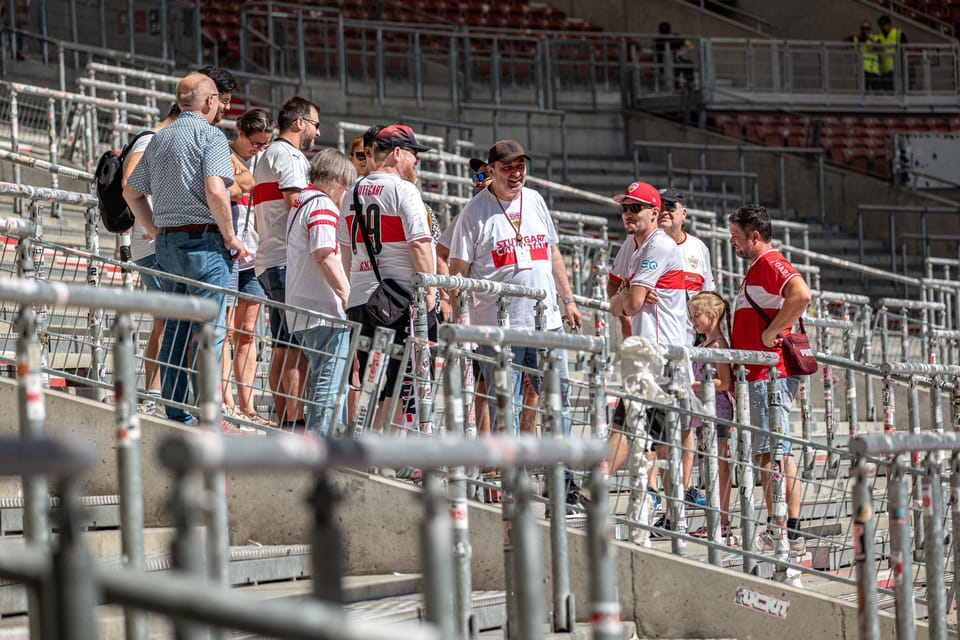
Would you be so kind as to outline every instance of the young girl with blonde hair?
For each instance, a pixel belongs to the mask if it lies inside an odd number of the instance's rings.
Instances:
[[[688,301],[688,307],[694,330],[704,338],[697,346],[705,348],[729,349],[730,313],[730,304],[716,292],[700,292]],[[729,506],[732,485],[730,475],[731,464],[730,429],[728,425],[717,424],[717,434],[719,458],[719,472],[721,533],[723,541],[728,544],[736,544],[736,538],[731,535]],[[732,370],[730,364],[724,363],[715,363],[716,417],[733,421],[734,414],[730,391],[732,387]],[[693,362],[694,390],[699,395],[701,385],[704,363]],[[707,527],[702,527],[690,535],[707,538]],[[699,428],[702,424],[702,420],[694,417],[691,421],[691,428]]]

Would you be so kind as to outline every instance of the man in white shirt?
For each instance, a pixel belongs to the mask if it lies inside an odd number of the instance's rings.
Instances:
[[[572,295],[563,260],[558,248],[558,235],[546,204],[538,193],[524,186],[529,158],[520,144],[512,140],[502,140],[493,145],[488,152],[487,164],[492,181],[470,201],[456,218],[450,240],[450,273],[456,275],[547,290],[545,330],[562,332],[564,320],[573,328],[582,327],[582,318]],[[511,296],[508,306],[510,328],[535,329],[535,300]],[[475,294],[470,311],[472,325],[497,326],[497,301],[495,296]],[[537,349],[512,347],[513,364],[538,368]],[[523,384],[523,374],[515,368],[513,377],[514,395],[514,431],[518,430]],[[562,387],[563,434],[570,433],[570,403],[568,385]],[[488,390],[493,388],[492,365],[481,364],[481,372]],[[559,368],[562,381],[569,377],[566,357],[562,357]],[[535,390],[539,390],[539,379],[530,380]],[[490,406],[491,418],[495,424],[495,408]],[[563,307],[557,304],[558,293]],[[489,347],[481,350],[493,354]]]
[[[415,186],[403,178],[419,163],[419,152],[431,149],[417,142],[414,132],[406,125],[392,124],[376,133],[367,156],[367,167],[373,166],[371,173],[361,179],[345,196],[348,213],[339,220],[337,236],[345,269],[349,274],[350,294],[347,303],[347,317],[361,324],[361,335],[372,336],[376,327],[384,324],[373,322],[364,311],[364,306],[380,283],[372,267],[375,259],[382,279],[393,279],[410,287],[410,278],[414,272],[436,273],[436,253],[429,217],[419,192]],[[415,421],[413,406],[412,371],[408,365],[402,392],[404,402],[398,403],[396,415],[392,416],[392,424],[398,425],[404,411],[410,423]],[[400,345],[407,339],[411,322],[409,312],[389,327],[395,330],[395,342]],[[393,389],[401,366],[399,361],[391,358],[381,399],[386,401],[386,394]],[[381,410],[375,415],[374,428],[381,432],[388,416]],[[435,289],[429,286],[426,297],[426,309],[435,309]],[[367,353],[359,352],[358,359],[361,376],[366,366]],[[363,223],[374,254],[369,254],[360,227]],[[431,312],[428,316],[428,322],[435,332],[436,316]]]
[[[700,239],[688,234],[684,229],[684,225],[687,213],[682,192],[673,188],[660,189],[662,205],[658,220],[660,228],[675,241],[681,252],[683,263],[684,286],[688,299],[703,291],[713,291],[715,287],[708,249]],[[706,499],[702,492],[691,483],[696,441],[695,432],[690,429],[682,429],[681,438],[683,450],[681,455],[683,483],[685,499],[691,506],[706,506]],[[688,344],[694,345],[696,336],[688,317],[687,324]],[[689,424],[688,420],[681,419],[681,424]]]
[[[310,165],[302,150],[309,147],[319,134],[318,106],[300,97],[293,97],[284,104],[278,115],[279,136],[264,152],[255,169],[254,206],[259,242],[255,265],[256,274],[268,298],[282,304],[285,298],[286,263],[286,240],[288,214],[300,193],[309,183]],[[284,314],[278,307],[270,307],[270,329],[273,348],[269,377],[279,424],[282,429],[298,431],[304,427],[302,403],[298,402],[301,392],[301,380],[306,377],[307,362],[300,352],[286,325]]]
[[[628,186],[624,194],[619,194],[613,198],[620,206],[626,224],[632,224],[637,247],[628,269],[629,277],[621,288],[610,300],[612,314],[616,317],[630,317],[633,335],[643,337],[655,344],[684,345],[688,343],[686,296],[684,284],[682,255],[677,245],[658,225],[661,208],[660,194],[651,184],[635,182]],[[609,439],[609,453],[610,473],[615,472],[626,461],[628,445],[624,432],[625,408],[622,402],[617,406]],[[665,417],[662,411],[648,410],[647,419],[650,437],[657,443],[665,440]],[[656,476],[651,469],[648,490],[655,493]],[[653,296],[656,302],[648,304]]]

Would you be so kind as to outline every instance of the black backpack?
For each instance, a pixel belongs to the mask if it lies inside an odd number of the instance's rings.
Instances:
[[[106,151],[99,159],[94,176],[94,182],[99,204],[100,217],[104,227],[112,233],[124,233],[133,226],[135,219],[122,194],[123,164],[126,157],[137,141],[143,136],[156,134],[151,129],[139,133],[119,152],[112,150]]]

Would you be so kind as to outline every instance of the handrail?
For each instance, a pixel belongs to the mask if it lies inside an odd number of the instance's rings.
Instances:
[[[0,150],[0,158],[11,161],[17,164],[46,170],[53,174],[84,180],[91,180],[95,177],[91,173],[81,170],[56,164],[27,155],[4,150]]]
[[[500,327],[445,324],[438,329],[438,336],[441,341],[449,343],[470,343],[492,345],[508,345],[524,347],[535,347],[547,349],[557,349],[580,350],[595,354],[604,352],[606,347],[604,339],[554,332],[546,332],[524,329],[505,329]]]
[[[157,116],[159,112],[157,108],[143,105],[93,97],[81,94],[57,90],[14,82],[0,81],[0,86],[5,86],[17,93],[52,98],[62,100],[69,100],[75,103],[93,105],[106,110],[117,110],[149,116]]]
[[[38,40],[50,43],[67,50],[101,56],[114,59],[122,59],[129,62],[151,64],[169,68],[176,68],[175,60],[117,50],[98,47],[54,38],[26,30],[7,27],[0,31],[8,33],[14,33]]]
[[[545,300],[547,296],[546,290],[541,288],[533,288],[490,280],[484,280],[455,276],[448,276],[418,272],[412,275],[411,280],[414,287],[438,287],[483,293],[491,295],[514,297],[524,297],[539,300]]]
[[[497,465],[542,465],[567,462],[575,466],[591,466],[600,462],[606,454],[606,444],[592,439],[560,439],[525,437],[513,439],[485,438],[477,440],[453,439],[405,439],[327,440],[316,438],[302,438],[294,448],[283,438],[251,439],[235,438],[226,440],[216,433],[197,433],[189,437],[168,439],[159,448],[159,458],[167,468],[180,472],[191,470],[213,471],[226,470],[319,470],[342,466],[356,467],[417,465],[426,468],[444,466]],[[579,339],[578,344],[594,343],[594,338],[568,336]]]
[[[16,183],[0,182],[0,195],[6,195],[26,197],[32,199],[81,205],[89,207],[98,206],[99,200],[93,195],[56,189],[30,186]]]

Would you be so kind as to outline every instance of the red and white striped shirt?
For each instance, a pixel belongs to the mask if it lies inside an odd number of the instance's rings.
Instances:
[[[683,258],[678,245],[662,229],[657,229],[645,239],[634,253],[629,269],[631,286],[640,285],[657,291],[658,301],[655,305],[643,304],[640,309],[632,318],[632,335],[642,336],[654,343],[683,346],[689,344],[687,306],[687,296],[684,277]]]

